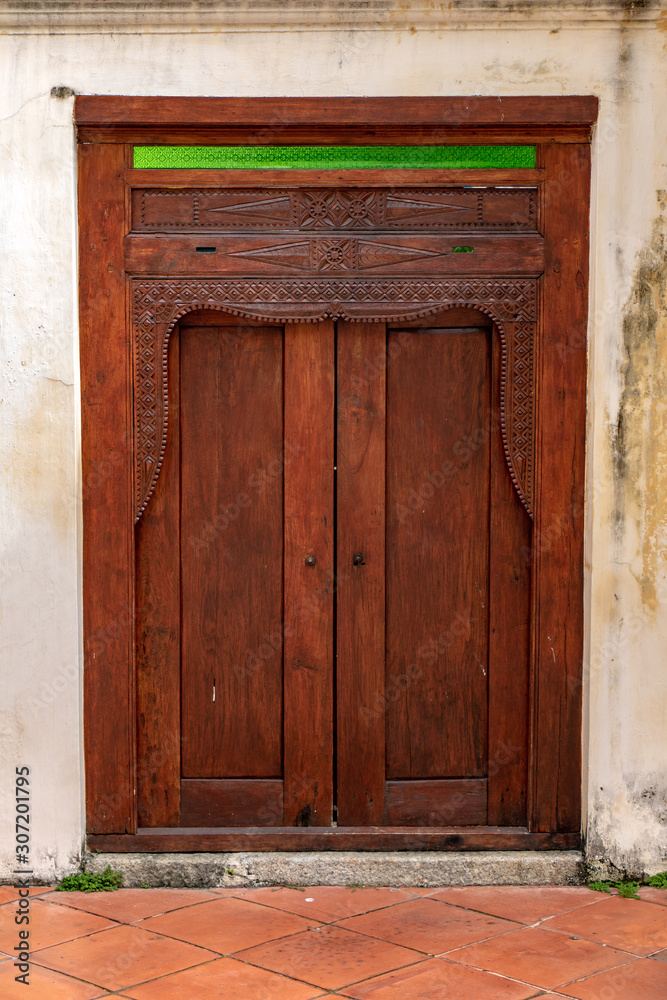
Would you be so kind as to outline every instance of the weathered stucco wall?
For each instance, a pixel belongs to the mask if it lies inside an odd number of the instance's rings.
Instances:
[[[81,4],[51,4],[66,13],[47,30],[38,15],[21,13],[21,4],[0,3],[0,230],[2,241],[0,340],[0,574],[2,677],[0,736],[0,879],[10,879],[14,867],[13,768],[28,764],[32,773],[33,864],[43,879],[76,867],[83,838],[81,667],[81,501],[76,294],[75,146],[71,98],[50,96],[54,86],[101,94],[240,95],[598,94],[601,114],[594,142],[588,458],[586,656],[584,694],[584,777],[589,855],[624,869],[654,871],[667,868],[665,837],[667,770],[667,317],[665,226],[667,144],[665,140],[667,16],[659,4],[497,4],[500,14],[473,0],[452,5],[377,3],[375,12],[327,2],[304,14],[302,4],[264,4],[277,23],[269,29],[257,3],[244,28],[238,3],[223,3],[229,22],[209,5],[175,4],[186,11],[181,21],[162,3],[160,29],[132,27],[128,4],[106,4],[106,26],[94,12],[69,25],[66,14]],[[291,8],[301,6],[300,28],[285,31]]]

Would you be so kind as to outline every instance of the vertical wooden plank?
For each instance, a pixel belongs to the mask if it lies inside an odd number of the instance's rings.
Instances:
[[[488,605],[490,358],[488,330],[422,329],[404,335],[390,331],[387,385],[387,716],[387,778],[449,778],[485,775],[487,752]]]
[[[126,230],[123,145],[79,145],[78,156],[79,181],[78,198],[81,255],[79,276],[82,415],[84,694],[84,742],[88,833],[115,833],[136,831],[134,780],[135,752],[135,707],[132,663],[134,644],[132,454],[130,352],[127,333],[123,241]]]
[[[181,730],[180,709],[181,692],[180,675],[180,477],[179,336],[178,329],[172,333],[169,347],[168,370],[169,409],[167,442],[162,467],[153,495],[135,528],[136,548],[136,664],[137,707],[137,806],[139,827],[159,827],[178,826],[180,815]]]
[[[333,607],[335,587],[334,570],[334,327],[331,322],[288,324],[285,329],[285,443],[294,457],[285,479],[284,660],[284,824],[290,826],[327,826],[332,823],[333,791]]]
[[[337,328],[337,645],[336,649],[337,719],[337,794],[338,824],[346,826],[381,825],[384,813],[385,760],[384,689],[385,657],[385,561],[386,327],[384,323],[338,323]]]
[[[182,778],[277,778],[282,774],[282,643],[283,471],[286,458],[283,443],[283,335],[280,327],[239,326],[235,328],[187,328],[181,342],[181,449],[182,683]]]
[[[546,169],[542,208],[542,225],[545,236],[545,266],[542,299],[543,326],[538,355],[536,510],[533,541],[535,693],[534,697],[531,826],[536,831],[576,831],[580,829],[581,767],[581,676],[583,647],[583,510],[585,444],[587,311],[589,240],[590,148],[586,145],[538,145],[538,165]]]
[[[522,505],[510,477],[504,452],[500,425],[501,347],[499,332],[493,331],[492,379],[491,472],[489,629],[489,694],[488,823],[495,826],[522,826],[526,824],[530,645],[530,546],[532,522]]]

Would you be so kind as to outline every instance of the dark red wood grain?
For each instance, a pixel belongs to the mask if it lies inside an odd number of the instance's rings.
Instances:
[[[585,459],[587,327],[589,237],[590,147],[565,146],[539,148],[539,161],[550,177],[543,190],[542,221],[546,238],[543,286],[543,325],[549,335],[541,338],[537,365],[538,415],[536,448],[538,500],[532,546],[534,649],[534,670],[530,823],[534,830],[571,831],[579,829],[581,804],[581,687],[583,644],[584,480]]]
[[[414,827],[392,828],[381,827],[333,828],[314,827],[296,830],[292,827],[283,827],[270,830],[254,828],[152,830],[140,832],[136,835],[100,835],[87,837],[89,849],[93,851],[144,852],[193,852],[339,850],[413,850],[470,851],[573,850],[581,847],[580,833],[545,833],[531,832],[524,828],[478,827],[459,827]]]
[[[234,827],[261,826],[274,827],[282,823],[283,807],[283,782],[279,779],[203,779],[184,779],[180,785],[180,798],[181,806],[180,825],[184,827]]]
[[[181,336],[181,384],[182,725],[184,734],[182,774],[185,778],[280,777],[282,772],[282,633],[283,355],[282,330],[277,327],[231,328],[185,328]]]
[[[244,143],[265,145],[304,142],[374,144],[407,142],[429,144],[462,141],[471,143],[557,141],[588,142],[597,116],[598,100],[595,96],[519,97],[357,97],[273,98],[163,97],[84,95],[75,98],[75,118],[80,142]]]
[[[334,325],[328,321],[317,324],[287,324],[285,331],[285,446],[293,457],[285,479],[284,664],[284,824],[290,826],[330,826],[333,816],[333,684],[335,572],[334,565],[334,381],[335,360]]]
[[[530,661],[530,621],[531,567],[526,555],[530,547],[532,528],[531,519],[523,507],[511,480],[503,447],[500,424],[501,348],[498,331],[493,330],[493,415],[490,440],[491,482],[489,573],[489,692],[488,773],[488,822],[493,825],[512,826],[525,824],[527,812],[527,780]]]
[[[384,811],[385,757],[384,697],[385,650],[385,572],[386,324],[342,323],[337,324],[337,738],[336,743],[338,821],[343,825],[380,825]]]
[[[132,168],[125,171],[124,180],[133,189],[133,196],[137,201],[143,188],[160,188],[235,189],[261,186],[275,188],[297,188],[305,186],[336,187],[343,185],[350,187],[428,187],[470,185],[494,186],[507,184],[521,186],[537,184],[545,178],[544,170],[527,168],[507,169],[492,168],[428,170],[420,169],[389,169],[325,170],[301,169],[225,169],[203,168],[198,169],[176,168],[136,169]]]
[[[482,778],[464,779],[390,781],[386,782],[386,803],[383,826],[485,826],[487,822],[487,778]]]
[[[390,332],[388,345],[387,408],[387,640],[386,688],[387,778],[444,778],[485,776],[487,753],[487,684],[488,670],[490,345],[487,330],[426,329]]]
[[[122,146],[87,146],[79,148],[78,172],[81,263],[79,273],[82,418],[83,548],[84,599],[83,603],[86,800],[88,832],[132,833],[136,828],[135,771],[134,617],[134,541],[132,529],[132,442],[129,339],[126,324],[125,280],[122,247],[126,223],[122,178],[125,152]]]
[[[405,236],[401,234],[354,234],[354,248],[349,235],[347,240],[338,239],[343,259],[338,267],[311,257],[318,244],[331,245],[322,234],[280,236],[214,235],[207,233],[183,236],[174,234],[127,236],[125,264],[128,274],[167,275],[275,276],[286,270],[291,274],[318,273],[349,275],[351,271],[371,277],[381,269],[383,274],[405,276],[499,274],[539,275],[543,269],[543,241],[541,237],[516,235],[480,236],[462,232],[435,236],[428,234]],[[462,244],[473,248],[471,252],[454,252],[454,247]],[[214,248],[214,252],[197,252],[202,245]]]

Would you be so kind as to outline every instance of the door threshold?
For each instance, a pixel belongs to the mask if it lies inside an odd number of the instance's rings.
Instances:
[[[135,852],[120,853],[107,849],[102,853],[88,854],[83,862],[86,872],[102,872],[109,865],[122,873],[124,887],[222,888],[231,890],[265,886],[288,886],[427,887],[491,885],[582,885],[586,880],[586,867],[581,850],[452,850],[390,851],[374,850],[342,851],[296,850],[228,852],[212,850],[208,852],[165,851]]]
[[[355,827],[309,827],[161,828],[142,828],[135,834],[95,834],[87,837],[90,852],[135,853],[182,853],[254,851],[258,852],[321,851],[471,851],[567,851],[580,849],[581,837],[579,832],[554,833],[546,832],[533,832],[521,827],[395,827],[391,828]]]

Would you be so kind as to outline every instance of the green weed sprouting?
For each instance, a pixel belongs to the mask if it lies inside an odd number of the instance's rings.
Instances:
[[[121,888],[123,880],[122,872],[114,871],[109,864],[103,873],[90,873],[86,872],[64,877],[56,887],[57,891],[79,891],[90,892],[113,891]]]

